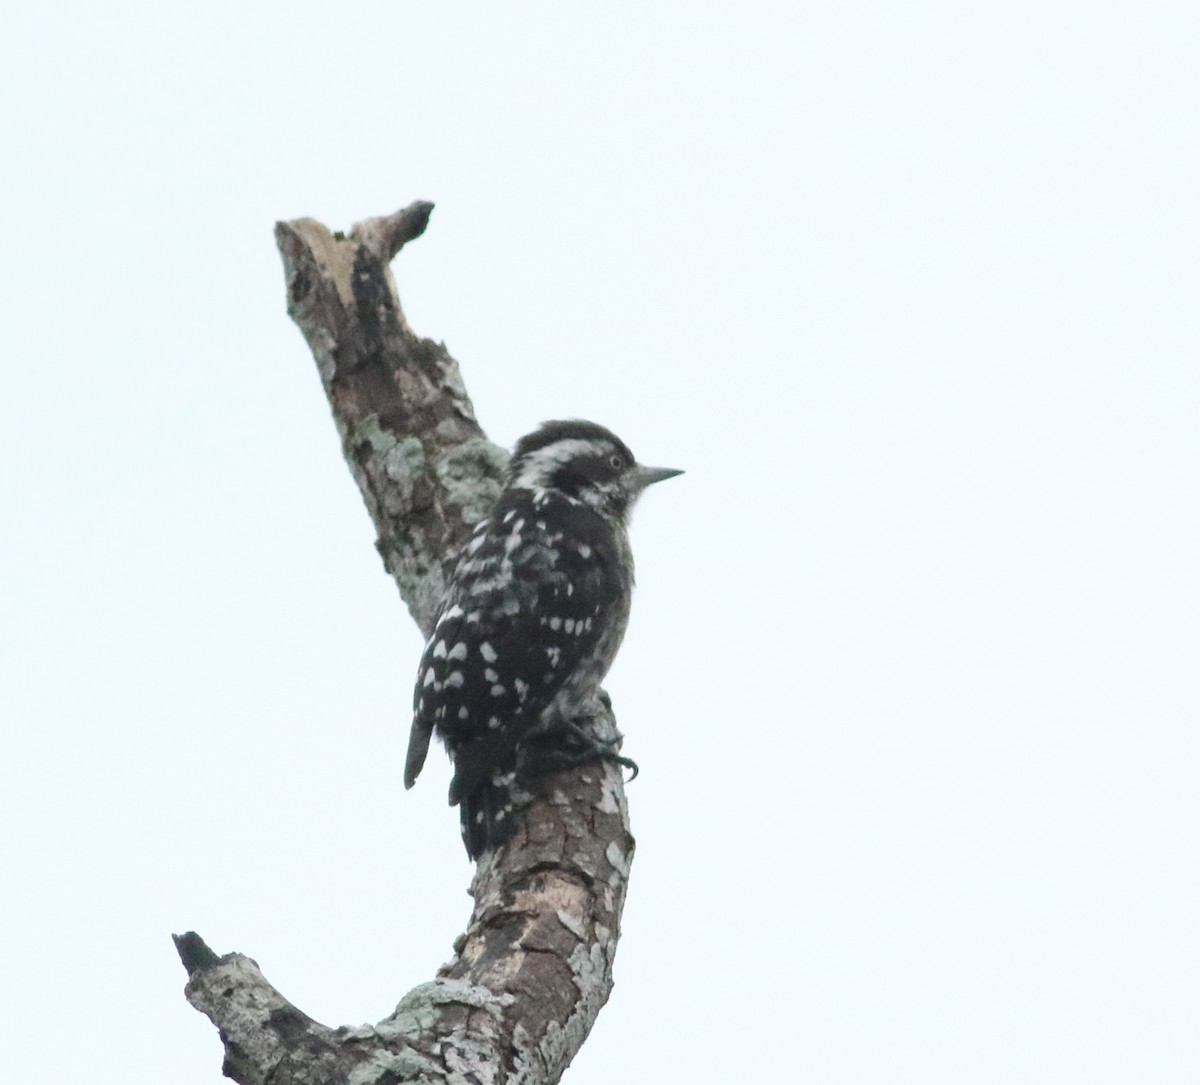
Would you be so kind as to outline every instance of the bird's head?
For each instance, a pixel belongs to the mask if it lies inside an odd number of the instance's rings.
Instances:
[[[549,421],[517,443],[509,470],[508,487],[533,491],[536,500],[540,494],[556,493],[594,508],[604,514],[623,520],[638,497],[649,485],[684,473],[679,469],[648,467],[638,464],[628,447],[608,429],[595,423],[579,420]]]

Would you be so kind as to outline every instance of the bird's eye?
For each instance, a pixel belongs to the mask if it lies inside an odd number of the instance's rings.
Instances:
[[[613,454],[609,459],[610,466],[615,470],[619,470],[623,465],[621,457],[617,454]]]

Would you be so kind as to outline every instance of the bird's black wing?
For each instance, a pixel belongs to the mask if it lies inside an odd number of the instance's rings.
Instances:
[[[556,517],[513,516],[501,506],[476,532],[460,560],[437,623],[422,655],[414,695],[414,722],[404,777],[409,787],[422,767],[433,728],[442,736],[456,763],[450,801],[457,802],[471,794],[496,771],[511,767],[518,743],[538,722],[563,685],[589,666],[612,607],[618,604],[621,587],[612,574],[613,554],[606,552],[606,536],[589,512],[572,516],[564,534],[561,513]]]

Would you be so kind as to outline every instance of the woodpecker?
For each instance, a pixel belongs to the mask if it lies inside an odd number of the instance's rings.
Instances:
[[[581,734],[575,721],[588,714],[626,633],[635,568],[626,528],[632,506],[647,486],[683,473],[676,469],[640,466],[626,445],[608,429],[590,421],[550,421],[517,442],[500,498],[487,517],[478,524],[460,556],[421,659],[414,692],[414,713],[404,776],[406,789],[413,785],[424,764],[435,729],[455,764],[449,800],[460,808],[463,841],[470,859],[504,843],[516,828],[520,753],[530,739],[561,734],[577,751]],[[602,748],[593,745],[589,756],[606,756]]]

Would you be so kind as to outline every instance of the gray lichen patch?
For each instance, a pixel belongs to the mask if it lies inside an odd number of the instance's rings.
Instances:
[[[554,1069],[560,1073],[585,1040],[596,1017],[611,992],[610,954],[602,943],[593,943],[590,947],[581,943],[571,953],[568,960],[574,982],[580,997],[572,1013],[563,1022],[550,1020],[536,1049],[538,1059],[530,1059],[517,1069],[516,1081],[545,1080],[539,1073],[539,1063],[550,1070],[550,1078],[555,1081]]]
[[[603,773],[600,783],[600,798],[595,808],[602,813],[620,815],[624,813],[624,789],[618,773],[614,770]]]
[[[384,1082],[390,1083],[403,1081],[442,1080],[440,1069],[434,1062],[410,1051],[397,1053],[378,1052],[351,1070],[346,1079],[347,1085],[379,1085]]]
[[[385,457],[395,453],[397,457],[391,468],[395,473],[388,477],[401,478],[424,470],[424,455],[421,442],[417,437],[409,435],[398,435],[382,426],[378,414],[369,414],[351,426],[347,433],[347,443],[350,447],[358,448],[365,444],[375,452]]]
[[[425,468],[425,458],[423,446],[418,438],[409,436],[398,439],[383,453],[382,464],[385,473],[390,480],[403,483],[407,481],[411,485],[412,480],[421,476]]]
[[[366,1041],[375,1039],[378,1034],[375,1026],[368,1024],[364,1024],[357,1026],[339,1026],[334,1031],[335,1038],[339,1041],[351,1040],[358,1041]]]
[[[344,437],[346,458],[374,518],[378,520],[381,513],[386,519],[406,515],[418,504],[414,497],[426,482],[426,459],[421,441],[413,436],[398,436],[381,425],[378,416],[370,415],[348,427]]]
[[[570,954],[569,963],[576,983],[582,992],[594,986],[604,978],[605,955],[603,946],[597,941],[589,946],[581,944]]]
[[[586,938],[586,927],[583,921],[575,915],[563,909],[557,909],[556,915],[560,923],[576,937],[582,941]]]
[[[605,857],[613,868],[623,879],[628,877],[630,867],[629,858],[615,840],[609,843],[606,849]]]
[[[442,488],[445,506],[457,508],[465,524],[474,525],[486,515],[501,493],[501,482],[508,464],[508,453],[483,437],[466,440],[452,447],[436,462],[436,477]]]
[[[512,1003],[513,996],[508,994],[498,995],[486,987],[454,979],[440,979],[421,984],[411,990],[401,999],[392,1015],[375,1026],[381,1035],[390,1034],[406,1035],[415,1029],[411,1034],[416,1035],[431,1028],[440,1016],[444,1005],[460,1005],[484,1010],[498,1019],[504,1007]]]

